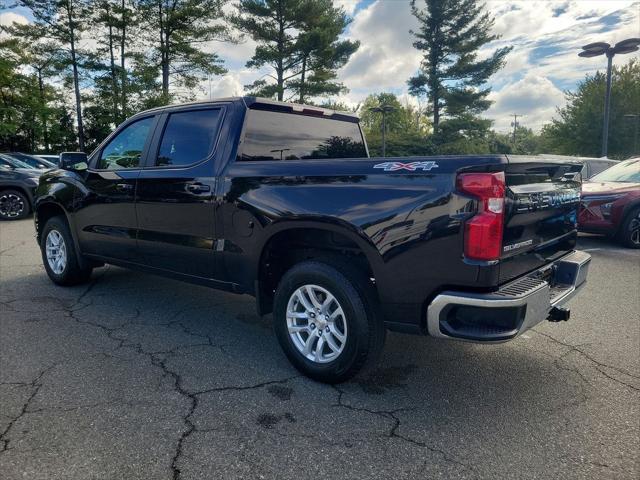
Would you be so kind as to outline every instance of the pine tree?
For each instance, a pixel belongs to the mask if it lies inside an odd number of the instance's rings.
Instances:
[[[272,81],[261,79],[247,86],[256,96],[275,97],[279,100],[296,100],[302,104],[310,97],[317,97],[335,94],[346,91],[345,86],[336,81],[337,69],[344,65],[359,46],[359,42],[338,39],[351,20],[341,8],[334,7],[332,0],[241,0],[238,6],[238,14],[232,19],[237,28],[250,36],[258,43],[254,55],[247,63],[247,67],[254,68],[271,67],[275,74],[266,74]]]
[[[207,75],[220,75],[226,73],[221,59],[216,53],[206,51],[203,45],[216,41],[235,41],[229,31],[223,9],[229,0],[140,0],[140,19],[143,24],[152,47],[149,60],[159,65],[162,82],[162,92],[163,102],[168,103],[171,97],[170,86],[183,86],[191,90]]]
[[[511,47],[498,48],[492,55],[485,59],[478,59],[478,51],[484,45],[500,37],[491,33],[494,21],[477,0],[424,0],[424,8],[418,7],[418,0],[412,0],[411,5],[413,15],[418,19],[420,26],[418,31],[412,32],[417,37],[413,47],[423,52],[419,73],[408,81],[410,93],[417,96],[427,96],[429,100],[429,114],[433,116],[434,132],[439,133],[442,117],[471,118],[489,107],[491,102],[487,98],[491,88],[483,87],[490,76],[504,66],[506,55],[510,52]]]
[[[86,8],[87,4],[86,0],[18,0],[18,4],[29,8],[35,20],[36,26],[42,29],[43,37],[58,44],[65,55],[65,62],[71,70],[71,74],[74,93],[77,128],[78,146],[80,150],[85,150],[85,140],[82,110],[82,101],[80,89],[80,72],[82,68],[84,53],[78,46],[86,26],[85,20],[87,16]]]

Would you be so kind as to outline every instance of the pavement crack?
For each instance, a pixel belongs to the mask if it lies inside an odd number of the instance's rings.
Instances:
[[[466,470],[473,471],[473,467],[453,458],[443,450],[435,447],[426,443],[398,433],[402,423],[397,413],[412,411],[415,409],[409,408],[400,408],[392,410],[374,410],[362,407],[357,407],[344,402],[343,399],[345,392],[336,385],[331,386],[338,394],[337,402],[332,406],[347,409],[353,411],[365,412],[392,421],[391,429],[383,436],[390,438],[394,438],[411,444],[418,447],[426,449],[441,456],[447,462],[459,466]]]
[[[278,384],[283,384],[300,377],[300,375],[296,375],[279,380],[275,380],[263,382],[257,384],[245,386],[228,386],[220,387],[198,391],[193,393],[196,395],[199,395],[216,392],[231,391],[240,391],[256,389],[262,388],[266,386]]]
[[[564,342],[550,335],[535,329],[531,329],[531,330],[544,337],[558,344],[570,349],[569,351],[564,353],[561,357],[562,358],[569,354],[569,353],[576,352],[596,366],[595,367],[602,375],[619,384],[627,387],[635,391],[640,392],[640,388],[613,376],[603,369],[610,369],[628,377],[640,380],[640,376],[632,374],[618,367],[606,364],[596,359],[580,348],[580,345],[575,345]]]
[[[13,417],[2,432],[0,432],[0,455],[10,449],[9,446],[10,440],[8,436],[16,422],[17,422],[25,415],[29,413],[29,407],[43,385],[42,379],[48,372],[54,368],[58,364],[54,364],[42,370],[32,382],[23,384],[32,388],[31,393],[23,404],[20,411],[17,416]]]

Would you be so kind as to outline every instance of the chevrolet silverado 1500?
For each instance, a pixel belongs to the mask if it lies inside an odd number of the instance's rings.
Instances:
[[[387,329],[447,339],[492,343],[510,340],[543,320],[567,320],[570,313],[562,306],[586,280],[590,256],[575,249],[577,212],[580,196],[580,165],[537,158],[490,155],[395,158],[370,158],[356,115],[244,96],[155,109],[137,114],[118,127],[92,154],[66,153],[60,156],[60,168],[43,175],[37,191],[35,223],[45,269],[52,281],[63,286],[88,280],[93,268],[108,263],[255,296],[259,314],[272,312],[275,333],[288,359],[305,374],[325,382],[340,382],[350,377],[380,354]]]

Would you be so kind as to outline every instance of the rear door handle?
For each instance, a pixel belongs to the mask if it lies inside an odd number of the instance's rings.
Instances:
[[[118,183],[120,184],[116,184],[116,190],[121,191],[129,191],[133,190],[134,186],[133,184],[123,183]]]
[[[203,184],[199,182],[197,182],[193,183],[187,184],[187,190],[193,193],[197,193],[208,192],[210,191],[210,186],[208,185]]]

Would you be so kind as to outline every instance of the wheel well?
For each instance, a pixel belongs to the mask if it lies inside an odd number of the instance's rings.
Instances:
[[[17,186],[4,186],[0,187],[0,192],[4,191],[11,190],[17,191],[23,194],[27,200],[29,204],[29,209],[32,210],[33,208],[30,197],[28,193],[23,187]]]
[[[47,222],[51,218],[55,216],[63,216],[66,220],[66,215],[64,210],[58,205],[54,203],[44,203],[46,204],[39,205],[35,213],[35,221],[37,240],[40,244],[40,236],[42,228]]]
[[[258,282],[256,289],[259,314],[265,314],[272,311],[273,299],[276,288],[285,272],[295,264],[305,260],[316,259],[326,259],[334,263],[347,262],[352,267],[356,267],[370,278],[374,277],[371,267],[365,254],[357,244],[345,235],[334,231],[311,228],[283,230],[269,239],[262,252],[259,263]]]

